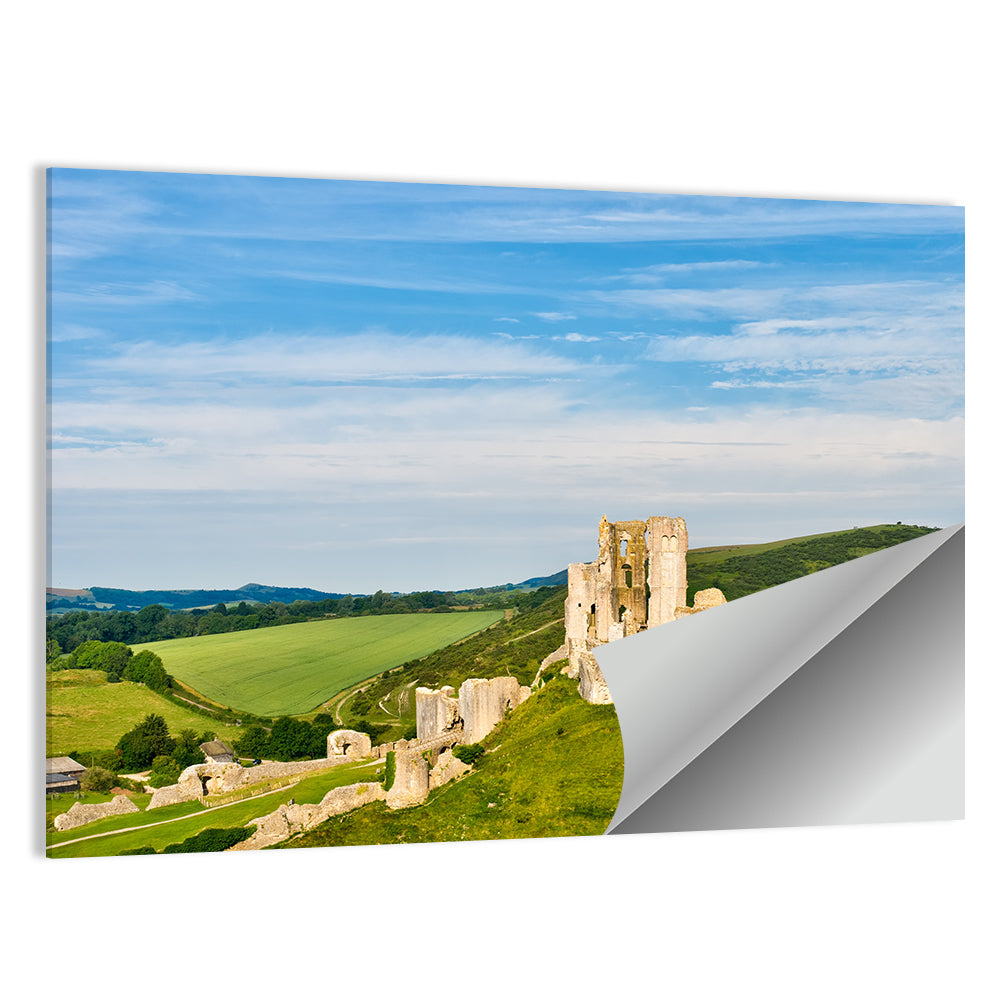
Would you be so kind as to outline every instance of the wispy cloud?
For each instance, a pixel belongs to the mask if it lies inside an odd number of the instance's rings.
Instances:
[[[144,283],[105,283],[88,285],[77,290],[65,290],[53,292],[52,301],[64,305],[93,305],[102,307],[159,305],[199,299],[199,294],[175,281],[165,280],[155,280]]]
[[[697,272],[713,272],[750,269],[774,266],[760,261],[735,259],[712,261],[694,261],[657,264],[634,268],[625,268],[620,273],[609,276],[603,280],[611,282],[623,281],[636,286],[660,286],[664,279],[679,274],[685,275]]]
[[[544,312],[535,312],[531,314],[538,318],[548,322],[569,321],[577,319],[576,315],[568,312],[550,311]]]
[[[373,331],[369,333],[338,336],[294,335],[271,336],[263,335],[241,339],[238,350],[227,340],[187,342],[182,353],[158,341],[123,345],[118,352],[88,362],[106,372],[135,376],[203,381],[235,376],[267,382],[330,383],[349,381],[396,381],[414,378],[487,380],[505,377],[551,377],[579,372],[581,363],[565,357],[503,341],[488,342],[472,337],[439,335],[405,336]]]

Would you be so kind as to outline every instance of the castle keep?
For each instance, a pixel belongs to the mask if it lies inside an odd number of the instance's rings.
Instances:
[[[588,702],[607,703],[612,700],[597,663],[591,652],[594,647],[657,625],[673,621],[686,613],[687,581],[686,558],[688,546],[687,528],[683,518],[653,516],[644,521],[609,521],[603,516],[599,526],[599,550],[596,562],[570,564],[568,568],[568,595],[565,605],[566,648],[569,659],[568,675],[580,678],[580,692]]]

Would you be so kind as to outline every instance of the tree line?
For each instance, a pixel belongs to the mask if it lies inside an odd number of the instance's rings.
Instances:
[[[242,602],[232,608],[221,602],[212,608],[172,611],[160,604],[149,605],[138,611],[79,611],[51,616],[47,621],[47,649],[50,662],[62,654],[71,653],[87,641],[114,642],[128,645],[178,638],[264,628],[325,618],[408,613],[446,613],[458,608],[474,607],[487,609],[516,607],[525,610],[534,606],[533,593],[517,591],[419,592],[403,595],[392,594],[379,590],[374,594],[316,601],[299,600],[289,604],[275,601],[265,605]]]

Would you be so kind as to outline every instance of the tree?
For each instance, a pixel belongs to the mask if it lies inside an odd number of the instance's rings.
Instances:
[[[143,770],[150,766],[155,757],[171,755],[176,743],[169,735],[167,724],[163,717],[152,713],[146,716],[144,721],[122,736],[115,748],[120,751],[123,767],[129,770]]]
[[[205,759],[204,753],[200,750],[199,743],[208,741],[199,739],[195,730],[188,728],[181,730],[172,756],[180,771],[191,765],[203,763]]]
[[[272,728],[269,744],[270,754],[279,759],[290,760],[309,757],[312,740],[312,728],[309,723],[293,719],[287,716],[277,719]]]
[[[237,753],[243,756],[255,758],[262,758],[269,755],[269,739],[267,731],[263,726],[256,724],[246,727],[238,740],[234,743],[234,748]]]
[[[180,775],[182,769],[172,757],[161,754],[153,759],[148,783],[155,789],[176,783]]]
[[[137,641],[152,641],[160,637],[159,632],[159,627],[163,621],[169,617],[169,610],[161,604],[153,604],[143,608],[135,614],[136,634]]]
[[[80,643],[69,656],[68,663],[71,668],[84,669],[90,669],[95,667],[95,662],[99,650],[103,644],[100,640],[92,639]]]

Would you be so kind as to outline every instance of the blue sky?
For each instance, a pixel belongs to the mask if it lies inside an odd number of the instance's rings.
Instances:
[[[685,516],[693,546],[769,539],[885,521],[945,525],[964,519],[964,211],[949,207],[58,169],[50,172],[50,586],[147,588],[232,587],[252,582],[345,591],[440,589],[515,581],[594,557],[597,520]]]

